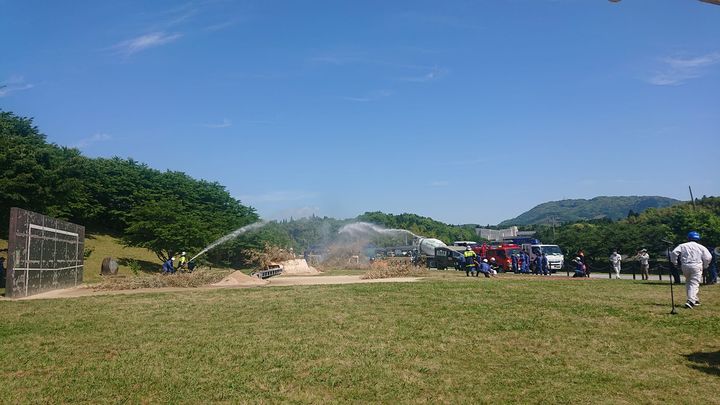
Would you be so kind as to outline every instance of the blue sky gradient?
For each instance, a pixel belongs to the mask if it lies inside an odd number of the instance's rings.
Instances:
[[[225,185],[233,196],[254,207],[267,219],[314,214],[345,218],[367,211],[410,212],[451,223],[496,224],[546,201],[607,195],[658,195],[688,200],[688,185],[698,195],[720,195],[720,44],[720,7],[692,0],[624,0],[617,4],[602,0],[370,1],[77,1],[69,2],[0,0],[0,37],[4,38],[0,69],[0,108],[32,118],[52,143],[80,148],[88,157],[130,157],[161,170],[176,170]]]

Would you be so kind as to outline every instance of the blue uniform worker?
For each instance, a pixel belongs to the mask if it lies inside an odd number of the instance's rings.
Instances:
[[[707,284],[716,284],[718,277],[717,261],[718,253],[718,247],[711,247],[709,250],[711,254],[711,260],[708,269],[708,273]]]
[[[525,274],[530,273],[530,258],[527,252],[523,252],[522,257],[522,262],[521,266],[522,270],[521,272]]]
[[[162,268],[162,273],[165,274],[171,274],[175,273],[175,270],[173,266],[174,257],[170,257],[168,260],[163,263]]]
[[[491,267],[487,259],[483,259],[479,267],[479,272],[483,273],[486,278],[490,278],[490,273]]]

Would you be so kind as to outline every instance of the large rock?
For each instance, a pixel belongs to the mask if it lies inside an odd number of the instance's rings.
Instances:
[[[101,267],[101,275],[116,275],[118,271],[118,263],[111,257],[105,257],[102,262]]]

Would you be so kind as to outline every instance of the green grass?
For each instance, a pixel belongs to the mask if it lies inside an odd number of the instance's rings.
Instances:
[[[376,284],[258,288],[91,297],[73,299],[0,302],[0,353],[5,353],[0,369],[5,402],[229,402],[237,402],[532,403],[718,403],[717,390],[720,373],[720,287],[704,287],[701,293],[705,306],[670,316],[668,285],[616,280],[572,280],[508,277],[491,280],[465,277],[458,272],[445,272],[418,283]]]
[[[153,272],[160,269],[162,263],[153,252],[143,248],[127,247],[122,246],[118,239],[110,235],[104,234],[87,234],[85,240],[85,248],[93,251],[84,263],[84,282],[89,283],[99,282],[101,279],[100,273],[102,261],[106,257],[111,257],[119,263],[118,270],[118,275],[133,275],[129,265],[130,260],[136,261],[140,266],[144,272]]]

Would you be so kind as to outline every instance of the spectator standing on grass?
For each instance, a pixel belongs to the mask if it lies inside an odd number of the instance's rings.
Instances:
[[[649,255],[646,249],[643,248],[638,252],[637,257],[640,263],[640,267],[642,280],[649,280]]]
[[[708,275],[707,284],[716,284],[718,276],[717,265],[718,247],[711,247],[709,250],[711,254],[711,259],[710,263],[708,267]]]
[[[5,260],[7,260],[3,257],[0,257],[0,281],[5,281]]]
[[[700,244],[700,234],[696,231],[690,231],[687,236],[688,241],[679,245],[670,252],[672,263],[679,263],[686,280],[686,291],[687,299],[685,307],[691,309],[701,304],[698,297],[700,281],[702,277],[703,269],[708,267],[712,259],[712,256],[706,247]]]
[[[620,279],[621,266],[622,258],[620,254],[618,254],[617,250],[614,250],[609,259],[611,263],[612,267],[615,272],[615,279]]]

